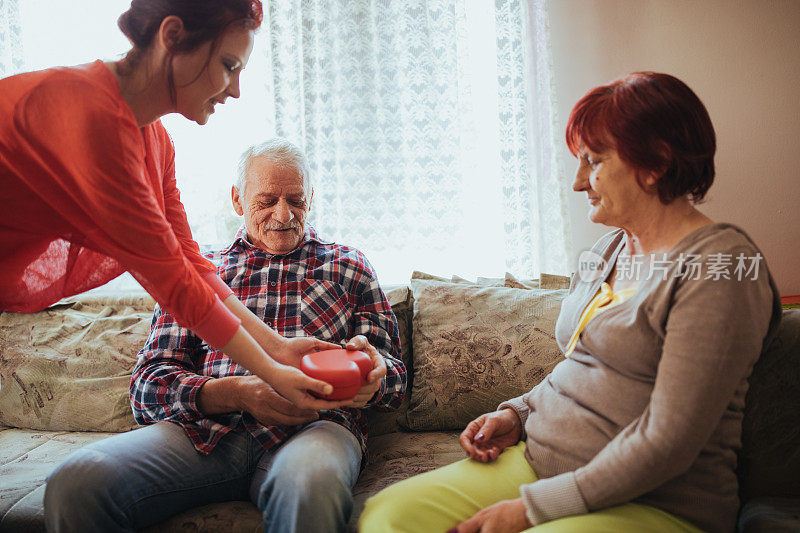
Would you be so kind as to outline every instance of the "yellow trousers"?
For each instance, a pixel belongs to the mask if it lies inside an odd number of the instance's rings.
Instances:
[[[501,501],[520,497],[519,486],[539,480],[523,456],[526,443],[522,442],[506,449],[494,462],[487,463],[466,459],[426,473],[412,477],[386,488],[368,500],[359,522],[359,531],[363,533],[444,533],[484,508]],[[653,507],[629,503],[581,515],[566,517],[535,527],[535,533],[618,533],[637,532],[694,533],[702,531],[686,521]]]

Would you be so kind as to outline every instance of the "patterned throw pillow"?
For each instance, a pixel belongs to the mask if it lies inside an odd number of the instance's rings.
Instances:
[[[529,289],[448,282],[426,279],[412,278],[413,308],[413,389],[405,426],[412,430],[459,430],[480,414],[494,410],[500,402],[523,394],[542,380],[563,357],[555,341],[554,331],[562,300],[568,292],[564,289]]]
[[[407,285],[396,287],[389,286],[384,289],[387,298],[397,319],[401,346],[401,358],[406,368],[407,374],[407,385],[405,397],[401,405],[396,411],[384,412],[373,409],[368,412],[368,437],[373,437],[401,430],[399,422],[405,420],[411,394],[413,370],[412,363],[412,334],[411,330],[412,306],[411,294]]]
[[[146,341],[155,301],[144,293],[133,296],[95,296],[88,293],[59,303],[43,311],[29,314],[3,313],[0,317],[0,373],[3,377],[0,392],[0,425],[49,431],[93,431],[120,432],[136,427],[128,398],[130,376],[139,350]]]

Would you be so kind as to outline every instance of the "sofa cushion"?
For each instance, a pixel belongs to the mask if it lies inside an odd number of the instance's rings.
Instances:
[[[371,437],[399,431],[401,428],[399,422],[405,420],[413,384],[412,337],[411,324],[413,309],[413,304],[409,287],[404,285],[396,287],[389,286],[384,289],[388,301],[392,308],[397,320],[401,345],[401,358],[406,368],[407,376],[406,394],[403,401],[397,410],[389,412],[384,412],[373,409],[368,412],[368,435]]]
[[[0,428],[0,531],[31,532],[44,531],[43,507],[44,483],[48,474],[72,452],[89,443],[113,435],[108,433],[47,432],[6,428]],[[414,475],[441,467],[464,457],[458,442],[458,432],[446,433],[393,433],[371,438],[364,466],[353,492],[355,503],[348,530],[354,532],[366,499],[388,485]],[[166,521],[145,530],[149,532],[164,531],[199,531],[216,532],[239,531],[260,531],[261,517],[256,507],[248,501],[232,501],[198,507],[179,514]]]
[[[466,457],[458,442],[459,432],[442,432],[410,433],[400,432],[370,438],[365,465],[353,490],[354,508],[348,527],[348,531],[355,531],[358,519],[363,510],[366,500],[387,486],[412,476],[426,472],[449,464]]]
[[[126,297],[85,295],[64,301],[43,311],[29,314],[0,313],[0,373],[2,380],[0,391],[0,425],[52,431],[124,431],[136,426],[128,400],[129,379],[138,353],[147,338],[154,302],[146,293]]]
[[[406,424],[411,430],[461,430],[478,415],[495,409],[500,402],[525,393],[544,378],[563,357],[554,339],[555,324],[566,289],[527,289],[447,282],[424,279],[412,279],[411,283],[414,302],[413,331],[412,336],[414,382]]]
[[[487,287],[492,286],[528,289],[569,289],[571,277],[567,276],[545,273],[541,273],[540,278],[532,279],[518,279],[506,271],[504,278],[496,278],[478,277],[476,281],[471,281],[456,275],[451,276],[449,279],[444,277],[418,271],[412,272],[412,279],[416,279],[476,285]]]
[[[44,532],[43,502],[46,478],[53,469],[75,450],[90,443],[113,435],[113,433],[87,432],[49,432],[7,428],[0,428],[0,510],[0,531],[29,532]],[[204,531],[221,533],[232,531],[260,531],[261,525],[260,513],[252,503],[234,501],[209,505],[190,510],[146,530],[151,532],[162,531]]]
[[[800,497],[800,308],[783,312],[782,320],[775,335],[758,360],[749,379],[750,387],[746,397],[739,470],[743,500],[758,496],[789,496]]]
[[[92,432],[86,433],[52,432],[9,428],[0,428],[0,518],[0,531],[44,531],[42,509],[44,489],[43,485],[49,473],[73,451],[87,444],[111,435],[107,433]]]
[[[182,532],[224,533],[235,532],[250,532],[257,533],[262,531],[262,523],[261,514],[253,503],[249,501],[227,501],[193,508],[178,514],[169,519],[141,530],[145,533]]]

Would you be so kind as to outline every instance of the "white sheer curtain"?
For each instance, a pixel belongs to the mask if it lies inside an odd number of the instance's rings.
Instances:
[[[0,77],[23,70],[24,64],[24,60],[22,54],[21,31],[18,0],[0,0]]]
[[[545,14],[543,2],[531,2],[529,15],[522,0],[475,1],[447,0],[319,2],[276,0],[269,3],[270,59],[277,134],[301,141],[311,159],[316,190],[311,222],[326,234],[364,249],[384,278],[403,279],[414,268],[443,274],[456,273],[464,276],[495,275],[508,271],[521,276],[534,276],[540,271],[566,273],[568,233],[564,182],[553,149],[552,128],[554,113],[547,56]],[[530,52],[544,54],[531,63]],[[534,84],[531,75],[543,77]]]
[[[414,268],[442,275],[501,276],[505,270],[522,277],[535,277],[539,272],[568,273],[569,234],[566,195],[568,185],[556,156],[555,107],[550,73],[545,0],[501,0],[321,1],[265,0],[265,22],[242,80],[242,99],[226,105],[202,128],[176,116],[164,118],[176,144],[178,182],[197,241],[214,247],[228,242],[238,222],[230,208],[229,189],[237,156],[247,146],[277,134],[286,136],[303,146],[311,161],[315,193],[310,222],[326,236],[364,250],[384,283],[405,282]],[[75,64],[122,53],[128,48],[114,21],[129,6],[127,1],[0,0],[0,76],[60,64]]]

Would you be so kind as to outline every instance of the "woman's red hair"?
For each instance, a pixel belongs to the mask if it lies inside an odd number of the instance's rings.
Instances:
[[[172,103],[176,101],[176,90],[172,69],[172,60],[175,54],[192,52],[207,42],[212,42],[211,51],[215,49],[222,36],[229,27],[238,23],[253,31],[259,28],[263,19],[263,7],[260,0],[133,0],[129,9],[118,18],[118,26],[134,47],[126,55],[122,73],[128,72],[129,66],[138,62],[143,54],[150,46],[163,20],[169,16],[175,16],[181,19],[187,36],[169,50],[168,62],[168,85]]]
[[[705,106],[691,89],[681,81],[667,74],[648,72],[635,72],[608,84],[594,88],[576,103],[571,112],[566,131],[566,142],[572,154],[578,156],[582,146],[599,153],[614,148],[622,160],[636,169],[657,174],[656,191],[662,203],[667,204],[680,197],[690,195],[693,202],[701,201],[712,184],[714,177],[715,132]]]

